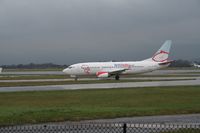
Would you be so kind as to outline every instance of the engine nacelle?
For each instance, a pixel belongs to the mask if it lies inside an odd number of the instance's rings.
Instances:
[[[97,72],[96,75],[98,78],[108,78],[109,77],[109,73],[107,72]]]

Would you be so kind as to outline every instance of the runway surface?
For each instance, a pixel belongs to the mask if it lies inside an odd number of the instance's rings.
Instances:
[[[162,74],[160,75],[167,74],[194,74],[196,73],[200,75],[200,69],[195,69],[189,70],[191,69],[182,69],[178,70],[158,70],[144,74],[147,75],[155,75],[160,74],[158,75]],[[61,71],[27,71],[17,72],[13,71],[15,72],[9,71],[11,72],[4,72],[1,74],[10,75],[66,75]]]
[[[59,90],[75,90],[92,89],[102,89],[119,88],[129,88],[146,87],[152,87],[169,86],[189,86],[200,85],[200,79],[195,79],[197,80],[189,80],[171,81],[161,81],[143,82],[134,82],[116,83],[105,83],[87,84],[79,84],[63,85],[59,85],[41,86],[34,86],[16,87],[0,87],[0,92],[8,92],[25,91],[42,91]]]
[[[140,81],[145,80],[193,80],[200,79],[200,77],[137,77],[133,78],[129,77],[131,78],[122,78],[122,80],[142,80]],[[19,80],[0,80],[0,83],[18,82],[49,82],[54,81],[52,82],[65,81],[74,81],[74,79],[72,78],[68,78],[66,79],[35,79]],[[80,78],[79,81],[93,81],[98,80],[100,79],[94,78]],[[112,79],[103,79],[106,80],[115,80],[114,78]]]
[[[99,123],[97,122],[103,123],[105,122],[110,123],[108,122],[113,123],[160,123],[164,124],[179,123],[200,123],[200,114],[188,114],[184,115],[172,115],[156,116],[152,116],[136,117],[123,118],[109,119],[93,120],[85,121],[77,122],[80,123],[90,123],[88,122],[95,123]],[[59,123],[59,124],[72,123],[70,122],[64,122],[63,123]]]
[[[170,86],[187,86],[200,85],[200,69],[197,69],[193,70],[158,70],[150,73],[144,74],[149,76],[147,77],[133,77],[129,78],[125,77],[121,79],[124,80],[152,80],[148,82],[145,81],[141,82],[129,82],[109,83],[101,83],[85,84],[81,84],[59,85],[39,86],[37,86],[37,83],[35,83],[36,86],[13,87],[0,87],[0,92],[5,92],[26,91],[38,91],[59,90],[67,90],[88,89],[99,89],[120,88],[124,88],[149,87]],[[59,71],[46,71],[42,72],[4,72],[2,76],[2,77],[7,75],[9,76],[34,75],[62,75],[63,73]],[[71,81],[75,79],[69,78],[66,79],[41,79],[21,80],[0,80],[0,83],[23,82],[47,82],[66,81]],[[186,77],[162,77],[164,75],[172,75],[170,74],[179,75],[186,75]],[[78,80],[82,81],[93,80],[98,80],[95,78],[81,78]],[[161,75],[161,77],[157,77],[153,77],[153,75]],[[163,81],[153,81],[153,80],[161,80]],[[152,75],[152,77],[150,76],[148,75]]]

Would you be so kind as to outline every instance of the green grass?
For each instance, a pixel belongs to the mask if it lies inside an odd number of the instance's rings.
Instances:
[[[200,113],[200,86],[193,86],[191,87],[167,87],[145,88],[132,89],[132,88],[127,89],[125,88],[118,89],[100,90],[87,90],[65,91],[50,91],[22,92],[18,92],[0,93],[0,125],[8,125],[30,123],[54,122],[59,121],[75,121],[93,119],[95,119],[125,117],[137,116],[158,115],[188,114],[191,113]]]
[[[40,81],[32,82],[34,81],[26,82],[19,82],[21,81],[15,82],[0,82],[0,87],[8,87],[25,86],[38,86],[55,85],[61,85],[78,84],[87,84],[104,83],[115,83],[132,82],[144,82],[161,81],[178,81],[182,79],[156,79],[140,80],[131,80],[127,79],[129,80],[118,80],[120,81],[112,80],[90,80],[74,81],[75,80],[69,81]],[[193,79],[183,79],[186,80],[195,80],[195,78]]]

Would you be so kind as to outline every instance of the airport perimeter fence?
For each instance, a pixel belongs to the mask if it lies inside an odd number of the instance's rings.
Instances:
[[[169,124],[145,124],[117,123],[113,124],[111,123],[90,123],[86,124],[59,124],[39,125],[30,125],[18,126],[14,126],[0,127],[0,133],[200,133],[200,123],[196,124]]]

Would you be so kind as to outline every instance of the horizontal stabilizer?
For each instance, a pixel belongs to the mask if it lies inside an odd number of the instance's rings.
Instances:
[[[159,63],[159,65],[167,65],[173,62],[174,62],[174,60],[170,60],[165,62]]]

